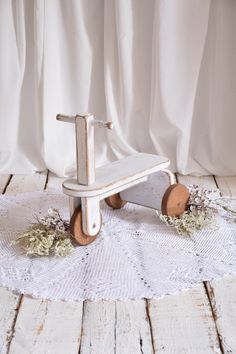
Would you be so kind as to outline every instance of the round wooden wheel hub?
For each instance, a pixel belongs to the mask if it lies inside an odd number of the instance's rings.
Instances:
[[[70,221],[70,232],[73,236],[75,240],[79,245],[84,246],[94,242],[97,237],[97,236],[100,231],[101,227],[100,228],[98,233],[94,236],[89,236],[84,233],[82,227],[82,212],[81,207],[77,207],[79,208],[76,208],[72,217]],[[102,222],[101,220],[101,224],[102,226]]]
[[[107,205],[114,209],[119,209],[123,207],[127,202],[121,199],[120,194],[118,193],[113,195],[106,198],[105,197],[105,201]]]
[[[162,209],[162,214],[169,216],[174,216],[178,217],[179,216],[186,211],[189,198],[189,191],[186,186],[185,186],[181,184],[174,184],[169,186],[166,191],[163,197],[161,209]]]

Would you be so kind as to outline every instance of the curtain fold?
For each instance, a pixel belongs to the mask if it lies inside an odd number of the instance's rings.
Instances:
[[[235,152],[236,148],[234,133],[236,129],[236,43],[234,39],[236,32],[236,0],[168,0],[66,0],[0,0],[0,105],[1,109],[0,128],[0,173],[29,173],[47,168],[61,176],[75,174],[75,133],[73,125],[56,121],[56,113],[73,114],[80,112],[91,112],[99,119],[112,120],[116,129],[109,132],[97,128],[95,145],[97,166],[138,151],[166,155],[171,161],[171,169],[185,174],[203,175],[207,174],[228,175],[236,174]]]

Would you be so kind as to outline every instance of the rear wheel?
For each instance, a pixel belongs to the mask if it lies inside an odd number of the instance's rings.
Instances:
[[[114,209],[119,209],[123,207],[127,202],[121,199],[120,194],[118,193],[113,195],[106,198],[105,197],[105,201],[107,205]]]
[[[163,197],[161,209],[162,209],[162,214],[169,216],[175,216],[177,217],[184,213],[187,209],[188,202],[190,194],[189,191],[185,185],[179,184],[171,184],[167,189]]]

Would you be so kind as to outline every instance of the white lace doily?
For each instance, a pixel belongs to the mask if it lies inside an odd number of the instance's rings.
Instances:
[[[47,214],[47,210],[52,207],[59,209],[63,218],[68,218],[68,199],[63,194],[56,192],[42,192],[26,193],[15,196],[0,196],[0,284],[12,290],[39,298],[70,301],[75,300],[123,299],[158,298],[191,287],[204,280],[210,280],[226,274],[236,273],[236,225],[219,218],[219,231],[205,230],[196,234],[194,241],[176,234],[175,230],[163,224],[158,218],[154,210],[129,204],[119,210],[112,210],[102,202],[103,226],[99,236],[95,242],[86,247],[79,247],[69,256],[65,258],[32,258],[25,256],[22,250],[17,245],[11,246],[11,241],[16,238],[16,234],[27,228],[31,222],[35,221],[34,216]]]

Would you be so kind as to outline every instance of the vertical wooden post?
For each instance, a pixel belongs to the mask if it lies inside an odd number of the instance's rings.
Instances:
[[[76,137],[77,171],[77,180],[79,184],[85,185],[89,185],[95,182],[95,168],[94,145],[94,126],[92,123],[94,119],[93,115],[87,114],[85,115],[76,115],[75,119]]]

